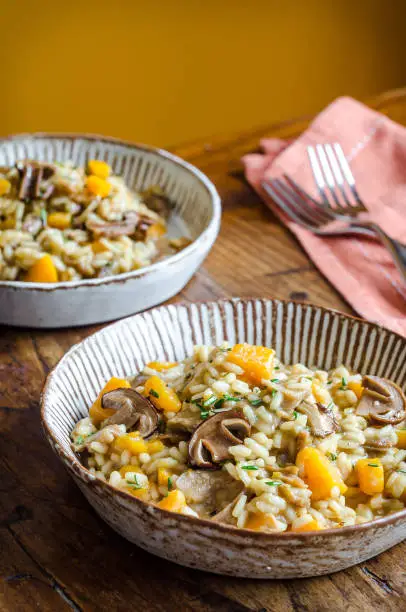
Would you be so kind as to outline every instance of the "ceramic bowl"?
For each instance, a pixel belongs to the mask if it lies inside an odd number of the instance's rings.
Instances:
[[[143,502],[98,479],[82,466],[70,448],[69,435],[75,423],[84,416],[106,380],[112,376],[128,376],[142,369],[145,363],[152,360],[178,361],[191,354],[194,344],[217,344],[226,339],[232,343],[245,341],[274,347],[279,357],[289,364],[300,362],[328,369],[344,363],[355,370],[390,378],[404,388],[406,384],[406,340],[395,334],[376,325],[314,305],[260,299],[245,300],[236,299],[203,304],[178,305],[163,307],[125,319],[106,328],[73,347],[63,358],[47,379],[42,398],[42,422],[49,442],[93,507],[110,526],[127,539],[152,553],[180,564],[215,573],[252,578],[284,578],[314,576],[337,571],[365,560],[391,547],[406,537],[406,510],[365,524],[310,533],[260,533],[169,512]]]
[[[221,214],[220,199],[215,188],[208,178],[194,166],[163,150],[99,136],[79,135],[32,134],[14,136],[0,141],[0,165],[13,165],[17,160],[26,158],[52,162],[72,160],[75,165],[85,165],[88,159],[103,159],[111,165],[114,173],[123,176],[128,186],[136,191],[145,189],[152,185],[159,185],[176,205],[169,221],[168,233],[172,237],[186,235],[192,239],[192,244],[180,252],[162,261],[141,269],[124,274],[102,278],[47,284],[16,281],[0,281],[0,324],[52,328],[89,324],[108,321],[147,309],[173,296],[185,286],[209,252],[218,234]]]

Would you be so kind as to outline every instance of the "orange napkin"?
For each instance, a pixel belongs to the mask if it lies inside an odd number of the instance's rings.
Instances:
[[[291,221],[280,211],[261,187],[262,179],[275,178],[286,172],[309,193],[319,198],[308,159],[306,146],[321,143],[340,143],[350,163],[360,195],[369,210],[369,217],[380,225],[391,236],[406,244],[406,129],[379,113],[350,98],[344,97],[336,100],[323,111],[297,140],[291,143],[277,139],[268,139],[261,141],[264,154],[247,154],[243,159],[247,179],[265,201],[297,237],[315,264],[358,313],[367,319],[377,322],[394,331],[406,336],[406,287],[386,250],[378,241],[350,236],[346,237],[322,238],[314,235]]]

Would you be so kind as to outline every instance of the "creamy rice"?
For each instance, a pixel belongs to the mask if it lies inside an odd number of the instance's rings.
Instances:
[[[120,489],[165,509],[220,521],[239,527],[267,531],[305,531],[359,524],[403,509],[406,497],[406,421],[397,419],[396,423],[384,424],[373,419],[371,415],[359,416],[361,398],[368,394],[361,375],[341,366],[328,372],[298,364],[286,366],[275,357],[270,349],[241,345],[231,348],[226,343],[218,347],[196,346],[192,356],[177,364],[152,363],[130,381],[133,389],[153,403],[159,416],[159,429],[144,439],[124,423],[106,424],[107,411],[100,403],[103,394],[128,382],[114,380],[101,394],[87,417],[78,422],[72,433],[73,448],[77,451],[85,449],[87,466],[93,474]],[[200,441],[221,430],[214,427],[215,418],[230,422],[231,415],[237,415],[230,428],[235,435],[238,428],[247,433],[226,449],[226,459],[215,463],[213,457],[214,437],[200,446],[200,456],[192,447],[193,439]],[[195,461],[212,462],[209,469]]]
[[[169,255],[189,243],[185,238],[172,242],[165,238],[167,229],[166,222],[171,206],[170,200],[156,187],[142,193],[136,193],[128,188],[121,177],[114,175],[107,163],[97,160],[90,160],[85,168],[75,167],[71,162],[47,164],[25,160],[10,168],[0,168],[0,280],[24,280],[34,282],[55,282],[114,275],[131,271],[150,264],[160,257]]]

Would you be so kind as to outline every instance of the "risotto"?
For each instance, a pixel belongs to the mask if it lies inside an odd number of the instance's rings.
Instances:
[[[151,362],[134,378],[109,380],[90,409],[88,416],[77,423],[72,433],[72,448],[95,476],[140,499],[167,510],[258,531],[313,531],[363,523],[403,509],[406,501],[406,399],[401,389],[392,381],[374,376],[362,376],[341,366],[330,371],[309,368],[302,364],[283,365],[270,348],[241,344],[230,347],[225,343],[220,346],[196,346],[192,356],[178,363]]]
[[[126,186],[122,178],[113,174],[108,164],[99,160],[90,160],[85,168],[74,167],[72,163],[43,163],[25,160],[9,168],[0,168],[0,280],[23,280],[29,282],[54,282],[108,276],[128,272],[150,264],[158,258],[172,254],[189,243],[184,237],[171,241],[165,238],[167,229],[166,222],[172,204],[159,188],[152,188],[142,193],[135,193]]]

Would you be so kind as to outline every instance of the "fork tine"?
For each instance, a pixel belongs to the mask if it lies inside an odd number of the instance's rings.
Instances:
[[[296,213],[296,209],[291,207],[280,194],[278,190],[278,185],[275,185],[275,181],[269,179],[269,182],[265,181],[262,182],[262,186],[265,190],[279,207],[289,218],[293,220],[299,225],[303,227],[308,230],[312,231],[316,228],[305,221]]]
[[[316,200],[309,194],[292,178],[286,174],[283,174],[284,177],[289,186],[301,196],[304,205],[308,204],[308,202],[312,202],[312,211],[319,217],[322,222],[327,223],[335,218],[334,214],[329,207],[325,206]]]
[[[307,151],[310,163],[314,178],[320,194],[324,203],[328,206],[330,206],[326,193],[326,185],[316,154],[315,150],[313,146],[308,146]]]
[[[309,203],[295,192],[291,187],[277,178],[274,182],[283,196],[295,210],[297,214],[301,216],[303,220],[313,225],[319,226],[326,222],[325,218],[319,211],[314,209]]]
[[[331,145],[327,143],[324,148],[326,154],[337,185],[341,193],[343,199],[346,205],[351,208],[357,208],[359,207],[354,205],[348,196],[344,187],[347,184],[341,171],[337,158]]]
[[[361,199],[356,188],[355,180],[348,162],[341,146],[339,143],[334,143],[333,148],[336,155],[343,174],[348,185],[351,190],[358,205],[364,210],[367,210]]]
[[[335,189],[336,183],[329,164],[325,150],[323,145],[317,145],[316,150],[322,170],[331,194],[333,198],[337,208],[341,209],[342,207],[336,193]]]

